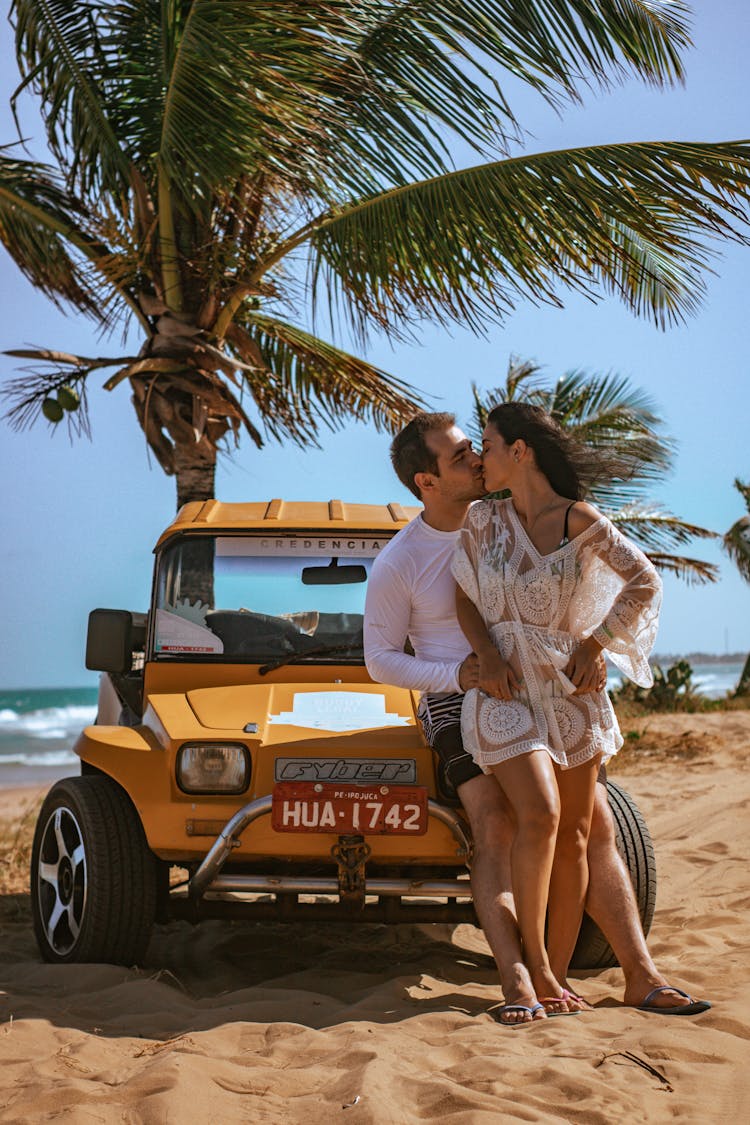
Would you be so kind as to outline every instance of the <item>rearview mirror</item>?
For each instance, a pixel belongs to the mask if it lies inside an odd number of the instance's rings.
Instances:
[[[329,585],[359,583],[367,581],[367,571],[363,565],[338,565],[338,561],[335,557],[328,566],[312,566],[304,567],[302,571],[302,583],[306,585]]]

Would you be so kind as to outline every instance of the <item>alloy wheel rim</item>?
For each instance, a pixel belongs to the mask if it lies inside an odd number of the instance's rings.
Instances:
[[[65,806],[53,811],[45,824],[40,848],[37,877],[37,900],[46,942],[54,953],[61,956],[68,954],[74,947],[78,939],[85,911],[87,894],[87,865],[82,831],[74,813]]]

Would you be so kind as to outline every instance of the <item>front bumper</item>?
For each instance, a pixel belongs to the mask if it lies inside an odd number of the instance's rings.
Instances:
[[[341,837],[330,853],[337,866],[337,876],[220,873],[246,828],[259,818],[271,814],[272,798],[265,796],[247,804],[231,817],[188,882],[186,893],[170,896],[171,913],[186,916],[204,917],[230,914],[260,917],[307,915],[368,920],[401,920],[407,917],[416,921],[474,920],[470,884],[466,872],[454,877],[425,878],[380,875],[368,876],[366,866],[370,850],[363,836]],[[463,857],[468,868],[471,862],[472,844],[464,822],[455,810],[431,800],[427,803],[429,816],[447,826],[458,845],[456,854]],[[300,896],[324,897],[332,901],[302,902]],[[253,901],[254,896],[272,896],[271,901]]]

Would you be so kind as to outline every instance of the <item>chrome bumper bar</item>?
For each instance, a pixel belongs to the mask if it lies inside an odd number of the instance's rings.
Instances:
[[[259,817],[270,814],[273,800],[270,795],[250,802],[233,815],[215,841],[188,884],[188,896],[195,901],[200,900],[206,891],[243,891],[247,893],[275,893],[330,894],[338,893],[338,884],[336,879],[236,876],[218,878],[221,869],[247,827]],[[367,881],[366,894],[382,896],[412,895],[427,896],[466,896],[468,883],[450,880],[429,881],[380,879]],[[448,827],[458,844],[457,855],[464,857],[468,866],[471,858],[471,842],[463,822],[454,810],[429,799],[428,814]],[[452,889],[441,891],[423,888],[444,886]],[[292,888],[291,883],[299,883],[298,887]],[[377,885],[387,889],[375,889]]]
[[[237,875],[215,877],[207,889],[211,893],[284,894],[337,895],[339,891],[338,879],[330,877],[249,876]],[[429,880],[386,878],[368,878],[366,882],[366,894],[370,896],[387,897],[472,897],[468,879],[451,879]]]

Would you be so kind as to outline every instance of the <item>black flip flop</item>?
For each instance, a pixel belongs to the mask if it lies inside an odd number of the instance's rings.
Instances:
[[[700,1000],[695,1000],[684,991],[669,985],[665,985],[654,989],[646,996],[641,1004],[637,1006],[637,1010],[649,1013],[655,1013],[670,1016],[695,1015],[712,1008],[711,1002]],[[689,1001],[686,1005],[671,1007],[662,1007],[650,1003],[653,997],[667,991],[675,992]]]

